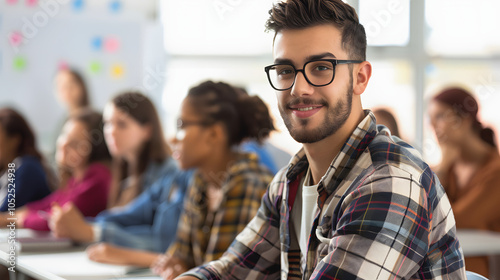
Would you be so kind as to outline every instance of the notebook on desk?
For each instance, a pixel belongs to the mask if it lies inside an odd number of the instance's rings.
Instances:
[[[69,248],[74,245],[71,239],[67,238],[63,238],[55,237],[51,232],[43,231],[37,231],[29,229],[16,229],[15,233],[17,237],[15,237],[17,249],[22,252],[52,251],[54,251]],[[0,235],[10,234],[6,231],[2,231]]]
[[[18,259],[19,264],[33,271],[48,273],[66,279],[76,279],[80,280],[99,279],[113,279],[121,277],[123,278],[149,276],[153,275],[149,269],[143,269],[132,266],[115,265],[98,263],[89,260],[85,251],[79,251],[75,252],[65,252],[27,255],[20,255]]]

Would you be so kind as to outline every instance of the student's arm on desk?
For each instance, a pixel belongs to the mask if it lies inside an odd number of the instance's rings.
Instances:
[[[61,207],[58,203],[54,203],[52,207],[50,220],[49,225],[50,228],[57,237],[66,237],[70,238],[75,241],[80,242],[90,242],[94,241],[94,234],[91,225],[86,222],[82,214],[78,209],[73,203],[70,202]]]
[[[175,278],[175,280],[198,280],[200,279],[192,276],[183,276],[181,277]]]
[[[99,243],[89,246],[87,249],[87,254],[89,258],[93,261],[103,263],[113,264],[120,265],[130,265],[142,267],[150,267],[154,261],[160,254],[153,252],[125,248],[112,245],[108,243]]]

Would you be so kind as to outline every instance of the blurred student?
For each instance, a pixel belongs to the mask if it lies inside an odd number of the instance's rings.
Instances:
[[[391,133],[392,136],[397,136],[395,137],[401,138],[399,130],[399,127],[396,118],[388,109],[382,108],[377,108],[373,110],[373,114],[375,115],[376,119],[378,125],[383,125],[387,127]]]
[[[182,105],[177,134],[178,143],[175,152],[183,168],[198,168],[194,183],[190,188],[177,234],[177,239],[167,252],[156,259],[152,269],[166,279],[170,279],[191,268],[219,258],[232,242],[237,235],[255,215],[260,205],[261,198],[273,176],[264,165],[258,163],[258,158],[253,154],[246,154],[234,149],[244,140],[254,140],[260,144],[274,129],[268,108],[259,97],[241,94],[228,84],[207,81],[190,90]]]
[[[442,160],[437,170],[437,174],[445,189],[450,201],[455,217],[457,228],[477,229],[495,231],[500,232],[500,205],[498,201],[500,197],[500,159],[493,131],[484,127],[478,119],[478,103],[471,93],[462,88],[447,88],[435,96],[429,104],[429,112],[431,123],[435,131],[442,153]],[[470,257],[465,259],[467,269],[488,277],[489,270],[487,257]]]
[[[0,212],[6,212],[9,208],[17,209],[27,203],[41,199],[50,194],[51,190],[55,188],[56,180],[54,174],[47,164],[36,146],[36,138],[31,128],[23,116],[13,109],[7,108],[0,108]]]
[[[285,166],[290,161],[291,155],[267,141],[267,140],[260,143],[254,140],[249,140],[241,143],[240,148],[242,152],[253,153],[257,155],[259,159],[259,163],[263,164],[270,170],[273,175],[277,173],[281,167]],[[245,88],[236,88],[241,94],[248,95],[248,93]],[[267,110],[264,112],[254,112],[255,115],[264,114],[268,114]]]
[[[83,77],[80,73],[73,69],[62,69],[58,71],[55,79],[55,83],[56,97],[62,104],[65,108],[69,116],[73,115],[83,109],[90,107],[90,99],[86,84]]]
[[[163,132],[155,108],[149,99],[140,93],[128,92],[117,96],[106,106],[104,114],[105,122],[105,140],[114,158],[115,170],[113,182],[117,191],[114,205],[128,204],[124,207],[117,207],[101,213],[93,220],[86,219],[75,207],[62,208],[57,206],[53,208],[51,219],[51,228],[56,236],[68,237],[78,242],[103,242],[107,244],[159,253],[165,251],[175,237],[179,217],[182,210],[184,197],[192,175],[191,171],[180,171],[175,161],[171,156],[170,150],[163,138]],[[134,199],[137,193],[138,197]]]
[[[109,204],[109,208],[126,205],[144,191],[153,185],[169,168],[170,164],[169,157],[171,152],[165,141],[160,121],[156,109],[150,99],[138,92],[127,92],[114,97],[106,106],[104,112],[106,142],[113,157],[113,179]]]
[[[108,166],[110,156],[103,137],[103,122],[100,114],[89,110],[84,110],[71,116],[64,126],[62,134],[58,137],[56,159],[61,169],[62,178],[60,188],[44,198],[35,202],[31,202],[16,210],[17,226],[40,230],[49,231],[47,220],[50,215],[51,208],[54,204],[68,207],[66,203],[72,203],[86,216],[95,216],[106,208],[111,176]],[[2,223],[6,223],[7,214],[2,214]]]

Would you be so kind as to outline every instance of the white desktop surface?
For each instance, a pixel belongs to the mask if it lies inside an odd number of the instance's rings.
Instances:
[[[85,247],[72,247],[70,248],[57,248],[51,251],[21,252],[16,252],[17,262],[15,270],[32,277],[43,280],[85,280],[126,279],[136,279],[140,276],[150,276],[153,274],[148,270],[142,270],[138,271],[135,267],[129,266],[114,265],[97,263],[89,260],[85,251]],[[3,238],[0,241],[0,264],[7,264],[8,258],[8,245]],[[26,229],[22,229],[19,233],[26,234]]]
[[[466,257],[479,256],[489,256],[500,255],[500,233],[486,231],[476,230],[457,230],[457,235],[464,254]]]
[[[18,257],[18,266],[22,266],[30,269],[33,271],[44,271],[65,279],[107,279],[122,276],[131,270],[130,267],[126,266],[113,265],[97,263],[89,260],[85,251],[79,251],[75,252],[65,252],[44,254],[22,255]]]

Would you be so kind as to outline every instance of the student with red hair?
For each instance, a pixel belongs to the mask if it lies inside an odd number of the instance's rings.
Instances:
[[[442,151],[442,161],[437,170],[437,174],[445,189],[450,201],[456,222],[457,228],[480,229],[500,232],[500,205],[498,201],[500,194],[499,184],[500,180],[500,158],[494,138],[494,132],[489,128],[485,128],[478,119],[478,103],[471,93],[462,88],[455,87],[443,90],[432,99],[429,108],[430,119]],[[488,277],[488,257],[470,257],[465,259],[467,269]]]

